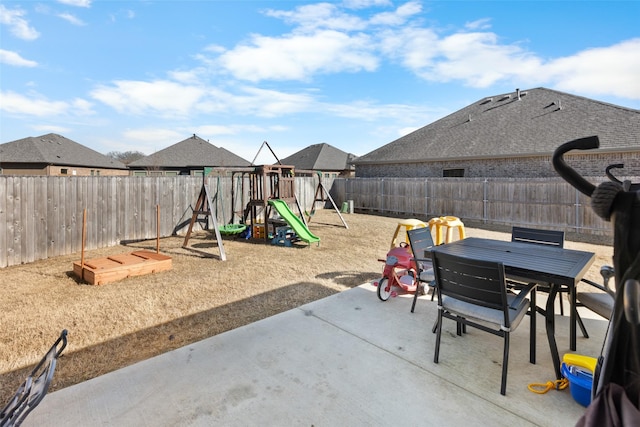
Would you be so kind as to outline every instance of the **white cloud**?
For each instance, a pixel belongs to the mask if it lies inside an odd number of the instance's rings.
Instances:
[[[149,128],[129,129],[123,132],[123,138],[140,142],[151,142],[155,143],[161,141],[175,143],[179,142],[181,138],[185,140],[186,136],[174,130],[158,128]]]
[[[34,61],[25,59],[18,54],[18,53],[2,49],[0,49],[0,62],[8,65],[22,67],[34,67],[38,66],[38,63]]]
[[[11,115],[23,115],[39,117],[79,116],[83,117],[94,114],[91,103],[81,98],[76,98],[69,101],[55,101],[49,100],[37,94],[33,94],[29,96],[12,92],[1,92],[2,100],[0,104],[0,109]]]
[[[296,32],[310,32],[315,31],[320,28],[341,31],[348,31],[361,30],[366,27],[366,22],[357,16],[347,14],[341,11],[338,6],[330,3],[316,3],[296,7],[293,11],[269,10],[265,12],[266,15],[284,20],[287,24],[296,25]]]
[[[404,66],[425,80],[440,82],[461,81],[468,86],[480,88],[487,87],[503,79],[529,75],[533,76],[540,65],[540,60],[532,54],[516,45],[505,45],[498,43],[498,37],[492,32],[461,32],[442,37],[431,29],[409,27],[398,31],[388,31],[381,33],[381,52],[392,57],[398,57]]]
[[[219,58],[219,63],[236,78],[254,82],[262,80],[306,80],[311,75],[321,72],[327,73],[373,71],[378,67],[378,60],[372,52],[372,41],[364,34],[352,36],[340,32],[327,30],[310,35],[291,35],[281,38],[276,38],[254,35],[250,44],[239,46],[222,54]]]
[[[79,26],[84,26],[87,24],[75,16],[71,14],[67,13],[62,13],[57,15],[59,17],[74,25]]]
[[[239,109],[246,111],[254,110],[254,114],[264,117],[273,117],[307,111],[315,104],[315,100],[310,96],[303,94],[292,94],[271,90],[248,87],[244,90],[249,96],[243,98],[243,105],[238,104]]]
[[[71,106],[75,115],[79,115],[83,116],[96,114],[93,110],[93,104],[86,100],[79,98],[75,98],[70,102],[70,106]]]
[[[127,129],[122,133],[122,137],[116,140],[108,141],[104,141],[103,145],[108,146],[111,151],[130,151],[135,146],[135,151],[139,151],[147,155],[149,155],[185,139],[191,135],[190,133],[182,133],[174,129],[168,129],[160,127],[149,127],[147,128]]]
[[[555,87],[560,90],[599,95],[614,95],[622,98],[635,99],[640,99],[640,38],[635,38],[607,47],[587,49],[572,56],[551,61],[542,68],[542,73],[550,81],[555,81]]]
[[[121,113],[143,114],[152,113],[170,116],[175,115],[186,116],[194,109],[205,93],[203,89],[199,87],[186,85],[164,80],[150,82],[138,81],[115,81],[111,86],[103,85],[91,91],[90,96],[108,105]]]
[[[393,58],[398,56],[404,66],[416,73],[429,66],[433,63],[433,59],[437,54],[437,48],[439,41],[438,35],[432,30],[425,28],[416,28],[410,27],[395,31],[387,31],[381,32],[380,48],[382,53]]]
[[[402,5],[392,12],[384,12],[373,16],[370,20],[370,24],[381,25],[389,25],[396,26],[403,25],[411,17],[422,12],[422,5],[417,2],[409,2],[403,5]]]
[[[377,6],[391,6],[392,2],[389,0],[343,0],[343,4],[346,8],[357,9],[362,9]]]
[[[69,103],[62,101],[51,101],[38,97],[30,97],[14,92],[1,92],[0,110],[4,111],[11,114],[23,114],[31,116],[43,117],[60,115],[69,112],[70,108]]]
[[[92,0],[57,0],[58,2],[66,5],[79,7],[83,7],[87,8],[91,6]]]
[[[258,133],[262,134],[268,132],[281,132],[287,129],[282,126],[262,126],[247,124],[235,124],[233,125],[201,125],[194,128],[195,133],[203,137],[213,137],[225,135],[236,135],[248,133]]]
[[[417,72],[428,80],[443,81],[460,80],[470,86],[478,88],[488,87],[503,79],[527,74],[540,66],[540,60],[535,56],[515,45],[502,45],[497,42],[497,36],[493,33],[471,32],[473,33],[459,33],[446,37],[438,42],[437,49],[438,56],[435,62],[423,70]]]
[[[466,23],[465,27],[470,30],[485,30],[490,28],[491,26],[491,19],[489,18],[482,18],[484,19],[480,19]]]
[[[441,117],[444,112],[442,109],[430,108],[424,106],[420,106],[403,104],[380,104],[369,101],[357,101],[347,104],[323,104],[323,110],[330,112],[336,116],[346,118],[373,122],[394,120],[397,124],[418,123],[428,122],[430,117],[434,118]]]
[[[421,128],[423,126],[419,126],[417,127],[406,127],[399,129],[398,130],[398,137],[401,137],[409,134]]]
[[[19,8],[11,10],[6,8],[4,5],[0,4],[0,24],[7,25],[11,34],[18,38],[26,40],[36,40],[41,35],[35,29],[30,26],[27,20],[22,17],[26,15],[26,12]]]
[[[55,125],[40,124],[42,125],[35,125],[31,126],[31,128],[43,134],[52,133],[56,133],[61,135],[68,134],[71,130],[71,128]]]

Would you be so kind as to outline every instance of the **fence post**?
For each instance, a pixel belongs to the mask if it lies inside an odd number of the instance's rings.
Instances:
[[[425,194],[425,200],[424,205],[425,217],[429,217],[429,182],[428,178],[425,178],[424,182]]]
[[[580,226],[579,213],[580,215],[579,209],[580,211],[579,204],[579,192],[576,188],[575,193],[575,232],[578,233],[580,232]]]
[[[382,213],[386,212],[385,207],[384,185],[384,183],[385,179],[383,177],[381,180],[381,207]]]
[[[488,210],[487,206],[488,202],[487,198],[488,190],[488,180],[486,177],[483,182],[483,219],[482,217],[483,223],[487,223],[488,219]]]

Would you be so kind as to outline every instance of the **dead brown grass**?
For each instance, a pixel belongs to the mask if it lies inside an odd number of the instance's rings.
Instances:
[[[350,229],[345,229],[334,210],[318,210],[310,224],[311,231],[322,239],[320,246],[298,244],[294,249],[224,237],[227,262],[219,261],[217,244],[209,233],[200,233],[191,239],[188,248],[182,248],[183,237],[161,239],[160,251],[173,257],[173,270],[166,272],[136,277],[100,286],[81,284],[72,274],[72,262],[79,261],[80,253],[2,269],[0,276],[0,285],[3,295],[0,306],[0,403],[5,402],[63,329],[69,330],[69,344],[56,371],[52,390],[71,385],[208,337],[227,331],[378,278],[383,270],[378,258],[384,258],[397,223],[395,218],[358,214],[344,215]],[[566,247],[596,252],[598,257],[587,276],[599,281],[599,266],[611,263],[612,247],[568,242]],[[155,250],[155,239],[87,252],[86,259],[127,252],[142,248]],[[467,228],[467,235],[507,239],[504,233]]]

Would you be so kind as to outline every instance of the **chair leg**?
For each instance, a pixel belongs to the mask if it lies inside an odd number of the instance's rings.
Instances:
[[[577,309],[575,308],[573,309],[576,309],[576,319],[579,326],[582,332],[584,338],[589,338],[589,335],[584,324],[582,319],[577,311]]]
[[[502,371],[501,388],[500,392],[502,396],[506,394],[506,390],[507,374],[508,368],[509,346],[509,332],[505,332],[504,337],[504,341],[503,364]]]
[[[575,314],[577,323],[580,328],[584,338],[589,338],[589,335],[584,324],[582,319],[577,310],[577,307],[570,303],[575,300],[570,292],[568,292],[568,296],[570,304],[570,309],[571,309],[575,310]]]
[[[536,317],[537,311],[536,292],[534,288],[530,295],[530,307],[529,311],[530,317],[530,363],[535,364],[536,362]]]
[[[413,313],[415,309],[416,304],[418,297],[419,289],[420,284],[418,282],[418,286],[415,291],[411,308],[411,313]]]
[[[434,363],[438,363],[439,357],[440,341],[441,337],[442,325],[442,310],[439,309],[438,312],[437,323],[433,326],[437,328],[434,359]]]

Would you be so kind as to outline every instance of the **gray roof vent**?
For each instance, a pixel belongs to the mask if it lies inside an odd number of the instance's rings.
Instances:
[[[494,98],[490,97],[485,99],[479,104],[482,105],[489,103],[493,101],[493,99]]]
[[[506,95],[505,95],[498,100],[498,101],[502,101],[507,100],[511,98],[511,96],[512,95],[508,94]]]

